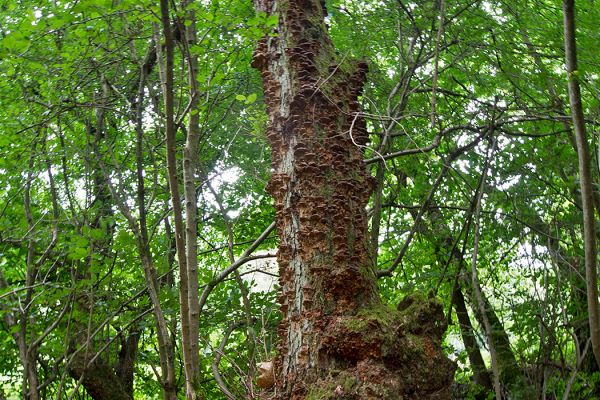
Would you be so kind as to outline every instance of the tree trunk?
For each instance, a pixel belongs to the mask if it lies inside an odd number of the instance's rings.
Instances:
[[[160,301],[160,289],[155,265],[152,256],[147,228],[145,198],[145,189],[143,176],[142,157],[143,128],[141,123],[143,101],[144,95],[145,69],[142,65],[135,112],[136,136],[136,159],[138,212],[140,218],[136,220],[133,211],[126,202],[121,187],[112,183],[108,169],[101,156],[100,145],[104,137],[105,123],[104,117],[105,109],[101,107],[97,108],[95,126],[89,125],[90,135],[94,137],[92,144],[92,154],[96,154],[96,162],[99,168],[96,172],[96,185],[100,191],[104,213],[112,213],[109,199],[111,196],[114,203],[124,216],[131,231],[135,237],[149,298],[153,306],[153,312],[155,319],[156,331],[162,375],[160,383],[163,388],[163,397],[167,400],[177,399],[176,374],[174,363],[174,351],[171,341],[166,319]],[[103,99],[109,99],[109,90],[107,85],[103,85]],[[158,55],[160,46],[157,46]],[[100,223],[99,218],[95,223]],[[113,235],[109,233],[108,238]]]
[[[588,307],[590,332],[592,348],[597,362],[600,366],[600,306],[598,298],[598,291],[596,257],[597,257],[595,223],[591,170],[590,151],[586,136],[586,132],[578,77],[580,73],[577,66],[575,30],[575,11],[574,0],[563,0],[564,24],[564,36],[569,95],[579,163],[579,174],[583,214],[583,230]]]
[[[318,0],[277,1],[273,0],[255,0],[257,11],[279,16],[277,36],[269,36],[260,41],[252,64],[262,72],[269,123],[267,135],[272,148],[273,175],[267,189],[274,196],[280,242],[278,259],[280,272],[282,322],[279,329],[278,355],[275,361],[276,380],[274,392],[265,396],[280,399],[442,399],[449,398],[454,365],[442,354],[440,344],[445,325],[441,306],[431,299],[414,295],[404,300],[396,310],[380,303],[374,266],[368,250],[366,206],[371,192],[372,178],[367,175],[361,151],[367,140],[365,122],[359,112],[358,100],[367,71],[366,63],[339,62],[324,25],[324,3]]]
[[[585,316],[586,321],[584,325],[579,325],[573,330],[577,340],[575,344],[582,350],[590,336],[590,330],[587,318],[587,298],[586,293],[585,282],[581,277],[585,276],[584,268],[578,268],[577,274],[573,274],[572,265],[580,266],[582,264],[577,261],[565,263],[562,257],[557,257],[560,247],[555,239],[549,238],[550,235],[546,235],[550,243],[555,249],[551,252],[553,260],[561,274],[565,275],[567,279],[574,283],[570,285],[572,289],[570,299],[571,306],[575,311],[573,320],[579,321]],[[547,91],[555,112],[562,117],[568,116],[563,99],[558,94],[555,85],[548,70],[524,26],[520,26],[519,30],[528,49],[530,55],[534,60],[537,67],[545,79]],[[592,351],[584,353],[581,370],[590,374],[599,371],[599,366]],[[562,119],[561,122],[573,149],[577,152],[577,142],[571,125],[567,119]],[[582,208],[578,182],[569,182],[567,184],[569,192],[573,194],[573,202]],[[600,212],[600,194],[592,187],[593,202],[596,212]],[[570,169],[564,176],[572,176]],[[598,231],[596,231],[596,240],[598,240]],[[560,146],[558,139],[555,145]],[[546,226],[543,222],[539,226]]]
[[[69,368],[69,374],[77,381],[81,380],[83,386],[88,394],[95,400],[133,400],[132,396],[122,384],[119,378],[115,373],[111,366],[101,361],[100,358],[90,364],[84,352],[80,352],[73,360]]]
[[[187,308],[189,325],[189,336],[188,353],[190,368],[186,371],[190,376],[186,378],[186,395],[188,399],[198,399],[202,398],[199,386],[199,320],[200,316],[199,295],[198,260],[197,242],[198,238],[197,231],[197,189],[196,185],[199,167],[198,150],[200,138],[200,116],[198,108],[200,95],[197,85],[198,58],[190,52],[188,47],[186,54],[188,69],[188,76],[190,107],[191,112],[188,117],[188,126],[185,145],[183,151],[183,178],[185,205],[185,251],[187,275],[187,306],[181,308],[182,313]],[[187,14],[186,22],[187,22],[185,46],[195,45],[197,41],[196,25],[194,12],[190,10]],[[183,7],[188,8],[188,1],[183,1]]]
[[[471,283],[465,279],[462,283],[471,290],[470,302],[476,318],[482,327],[486,321],[489,323],[489,333],[487,329],[484,332],[493,346],[497,362],[500,381],[505,389],[516,395],[519,393],[528,393],[530,388],[516,359],[511,347],[510,340],[502,322],[499,318],[486,295],[481,290],[477,295]]]
[[[124,389],[133,399],[134,395],[134,381],[135,367],[138,350],[138,344],[141,336],[140,332],[132,331],[126,338],[122,338],[121,343],[121,348],[118,354],[118,361],[115,367],[115,371],[121,382]]]
[[[481,386],[488,391],[492,391],[493,387],[490,375],[486,367],[478,344],[475,336],[473,327],[469,316],[461,286],[457,285],[453,291],[453,303],[455,308],[461,334],[473,372],[473,379],[475,383]]]
[[[84,350],[77,352],[68,367],[68,371],[71,377],[77,381],[81,380],[81,383],[89,395],[95,400],[130,400],[134,398],[134,375],[138,344],[140,337],[140,332],[131,332],[128,336],[121,339],[121,347],[118,353],[118,359],[113,368],[103,357],[97,357],[93,362],[91,359],[96,356],[95,348],[90,351]],[[83,336],[79,342],[86,340]],[[89,339],[92,343],[94,339]]]

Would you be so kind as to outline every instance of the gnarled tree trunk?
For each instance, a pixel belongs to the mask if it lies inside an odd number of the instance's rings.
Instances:
[[[367,141],[365,123],[359,112],[358,100],[367,71],[366,63],[339,62],[324,23],[325,6],[321,0],[255,0],[257,11],[279,16],[277,35],[265,37],[258,45],[252,65],[262,72],[269,119],[268,137],[272,148],[273,174],[268,189],[275,199],[277,226],[281,240],[278,259],[280,271],[282,321],[279,332],[278,355],[275,361],[276,380],[274,391],[265,396],[280,399],[321,399],[336,398],[359,399],[448,399],[454,366],[441,352],[440,343],[445,328],[442,307],[428,298],[408,297],[396,310],[380,303],[374,266],[368,251],[367,221],[365,208],[370,197],[372,181],[364,166],[361,148]]]

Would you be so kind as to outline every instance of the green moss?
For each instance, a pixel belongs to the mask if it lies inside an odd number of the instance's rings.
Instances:
[[[335,382],[331,381],[322,381],[311,387],[305,399],[308,400],[318,400],[333,399],[335,395],[335,391],[336,387]]]
[[[433,298],[423,293],[416,293],[406,297],[400,304],[398,309],[384,303],[373,304],[358,311],[355,315],[336,318],[335,323],[331,328],[323,351],[336,361],[336,368],[344,367],[349,369],[332,371],[310,386],[306,399],[313,400],[355,399],[370,398],[397,400],[410,393],[410,398],[430,398],[426,395],[448,389],[455,366],[440,353],[440,334],[438,330],[438,320],[444,320],[440,304]],[[370,377],[380,377],[380,381]],[[382,379],[388,383],[382,384]]]
[[[318,143],[323,144],[325,140],[328,136],[328,132],[316,123],[315,128],[315,135],[318,141]],[[321,164],[321,155],[318,151],[315,155],[315,159],[317,163],[317,164]]]
[[[346,328],[354,332],[361,332],[370,328],[373,321],[377,322],[380,326],[385,327],[392,325],[398,314],[394,308],[387,304],[379,303],[380,304],[375,304],[367,308],[361,309],[355,316],[351,317],[344,321]]]
[[[329,76],[328,71],[330,65],[334,60],[330,52],[325,51],[321,51],[320,53],[316,55],[314,62],[317,69],[321,76],[325,77]]]
[[[350,179],[362,184],[365,180],[365,176],[361,170],[357,170],[355,169],[350,171],[349,170],[349,175]]]
[[[339,96],[338,90],[340,86],[346,85],[350,78],[357,70],[358,61],[352,60],[338,60],[334,53],[326,51],[322,51],[316,55],[314,62],[319,76],[323,84],[319,86],[320,90],[328,97],[333,98],[338,98]]]
[[[347,329],[353,332],[360,332],[365,330],[368,326],[368,324],[366,320],[358,318],[351,318],[344,321],[344,324]]]
[[[386,326],[390,324],[394,318],[396,311],[391,305],[383,303],[377,304],[369,308],[360,311],[358,314],[370,319],[377,320],[381,324]]]
[[[423,340],[424,339],[419,336],[410,333],[406,333],[406,337],[411,345],[411,347],[417,351],[418,353],[422,353],[424,350]]]
[[[312,387],[306,397],[306,400],[318,400],[327,399],[328,394],[330,390],[331,389],[327,389],[319,387]]]
[[[436,319],[443,318],[443,314],[440,308],[440,304],[433,298],[423,293],[416,292],[402,300],[397,309],[388,304],[382,303],[374,304],[366,308],[359,310],[357,314],[346,318],[343,323],[347,329],[353,332],[360,333],[364,331],[368,334],[379,331],[384,335],[387,328],[403,325],[405,332],[422,332],[425,325],[434,323]],[[366,267],[362,267],[361,272],[372,274],[372,271]],[[383,329],[377,330],[372,330],[373,325],[377,325]]]
[[[349,224],[347,227],[346,231],[347,235],[346,242],[347,240],[347,246],[349,253],[350,256],[353,256],[355,252],[355,247],[356,233],[353,225]]]
[[[354,387],[358,385],[358,379],[354,376],[347,373],[341,374],[342,376],[341,385],[344,391],[347,392],[351,391]]]
[[[336,399],[340,397],[336,392],[340,387],[344,394],[349,394],[353,392],[359,384],[359,382],[357,378],[351,374],[345,371],[333,371],[330,375],[324,379],[318,382],[310,388],[305,400],[321,400]]]
[[[328,185],[323,185],[319,188],[317,190],[317,194],[327,199],[330,199],[332,196],[334,192],[334,188],[331,185],[327,184]]]
[[[372,281],[376,280],[376,277],[375,272],[372,266],[370,265],[364,265],[366,266],[361,266],[359,270],[362,276],[368,281]]]

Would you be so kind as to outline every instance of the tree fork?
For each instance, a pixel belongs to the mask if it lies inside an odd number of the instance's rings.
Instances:
[[[369,254],[366,208],[372,189],[372,178],[367,174],[361,149],[368,140],[365,122],[361,115],[358,100],[367,74],[367,64],[360,62],[339,62],[324,23],[325,2],[317,0],[280,1],[272,0],[255,0],[256,11],[279,16],[277,35],[265,37],[258,44],[252,64],[262,73],[269,123],[267,134],[272,149],[273,173],[267,189],[274,198],[280,242],[278,257],[281,291],[279,300],[283,317],[279,330],[278,355],[275,361],[276,382],[274,392],[265,393],[265,398],[284,399],[326,399],[330,398],[375,399],[449,399],[454,365],[442,354],[440,343],[446,325],[441,306],[432,299],[419,296],[408,297],[396,310],[381,303],[376,282],[375,266]]]

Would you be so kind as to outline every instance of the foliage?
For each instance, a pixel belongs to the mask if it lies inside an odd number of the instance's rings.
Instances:
[[[330,33],[343,58],[369,60],[369,75],[362,101],[371,138],[364,155],[377,182],[371,208],[371,228],[378,220],[377,267],[382,271],[398,262],[391,275],[380,279],[381,294],[393,305],[414,289],[437,294],[452,322],[446,337],[448,351],[461,367],[456,378],[467,397],[478,393],[453,310],[452,293],[457,284],[467,293],[474,330],[485,359],[489,362],[486,333],[475,314],[476,303],[463,279],[470,280],[475,220],[480,220],[480,240],[476,266],[484,294],[510,340],[512,354],[538,394],[561,396],[569,389],[571,398],[590,398],[598,394],[598,368],[589,357],[580,203],[576,152],[572,142],[562,40],[561,10],[554,1],[422,1],[417,4],[392,0],[328,0]],[[151,255],[160,275],[160,299],[175,341],[179,340],[178,272],[174,255],[172,217],[165,162],[163,108],[159,72],[151,58],[160,14],[156,2],[124,0],[51,1],[0,1],[0,231],[0,392],[17,399],[22,389],[23,360],[18,337],[32,347],[42,398],[83,397],[84,390],[68,372],[83,331],[91,350],[110,366],[116,363],[125,338],[140,333],[135,364],[135,398],[160,398],[158,345],[136,238],[109,189],[111,183],[134,211],[139,206],[138,161],[142,167]],[[265,140],[266,117],[259,74],[250,66],[254,44],[265,35],[276,35],[277,20],[254,12],[249,0],[196,1],[175,10],[175,16],[195,11],[199,41],[188,49],[178,41],[174,72],[177,90],[178,146],[185,142],[185,124],[191,112],[200,116],[200,166],[197,179],[200,285],[207,285],[230,264],[228,245],[236,259],[271,223],[275,214],[265,188],[270,172],[270,153]],[[232,274],[212,291],[200,317],[202,389],[207,399],[224,398],[210,368],[225,334],[231,329],[218,367],[231,392],[243,399],[258,395],[251,381],[257,362],[272,357],[278,317],[275,285],[262,292],[245,279],[242,287]],[[578,46],[584,108],[597,165],[600,71],[597,58],[599,8],[592,0],[578,2]],[[186,51],[198,56],[197,84],[202,95],[197,109],[187,110]],[[141,159],[136,158],[136,90],[142,69],[149,74],[143,89]],[[490,175],[482,186],[479,182],[493,139],[499,144],[490,161]],[[259,248],[261,253],[273,253],[277,243],[273,233]],[[481,215],[473,215],[476,191],[484,190]],[[265,268],[257,260],[240,271]],[[600,185],[598,167],[593,171],[596,193]],[[244,308],[244,291],[249,291],[251,309]],[[183,375],[176,378],[181,391]]]

